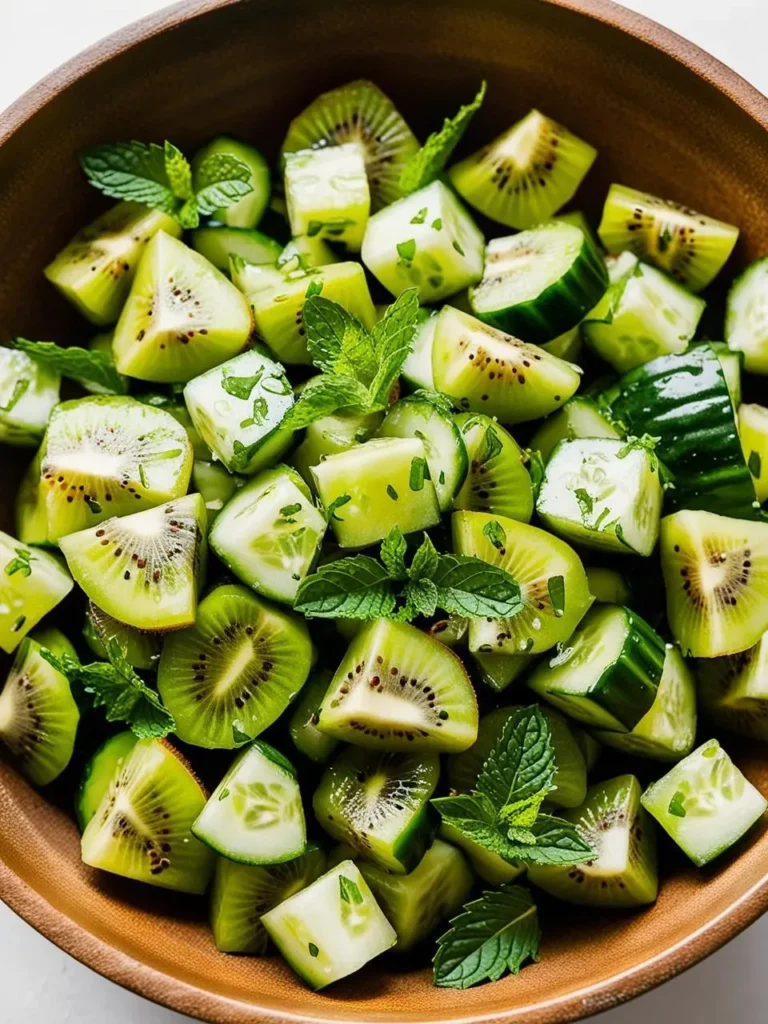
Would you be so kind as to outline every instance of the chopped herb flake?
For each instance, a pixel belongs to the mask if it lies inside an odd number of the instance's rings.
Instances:
[[[308,949],[310,954],[313,958],[317,958],[319,954],[319,948],[314,942],[308,942]]]
[[[23,548],[15,548],[16,557],[7,563],[5,567],[5,574],[11,577],[19,571],[23,577],[29,577],[32,573],[31,561],[35,560],[35,556],[29,551]]]
[[[395,501],[399,500],[399,496],[395,488],[391,484],[387,484],[386,492],[391,499]]]
[[[409,484],[411,491],[421,491],[424,486],[425,479],[428,479],[428,473],[426,460],[421,457],[414,457],[411,462]]]
[[[483,533],[494,547],[499,551],[503,551],[506,541],[506,534],[503,528],[498,521],[493,520],[486,523],[483,529]]]
[[[254,375],[247,377],[223,376],[221,380],[221,386],[225,392],[237,398],[244,400],[249,399],[254,387],[259,383],[264,373],[263,367]]]
[[[364,901],[363,897],[357,884],[351,879],[344,875],[339,875],[340,897],[346,903],[361,905]]]
[[[686,817],[686,810],[684,805],[685,795],[682,791],[678,790],[674,795],[671,800],[668,807],[668,813],[674,816],[682,818]]]
[[[411,239],[397,244],[396,248],[400,258],[407,262],[411,262],[414,258],[416,253],[416,243],[415,239]]]
[[[452,242],[452,246],[456,252],[463,257],[466,255],[462,247],[458,241],[454,239]]]
[[[280,509],[280,514],[285,518],[289,518],[296,515],[302,508],[302,504],[297,502],[293,504],[285,506]]]
[[[442,230],[443,223],[441,218],[437,218],[432,222],[431,227],[436,231]]]
[[[418,213],[411,219],[410,223],[415,224],[422,224],[425,222],[428,212],[428,208],[425,207],[420,209]]]
[[[327,512],[327,518],[330,523],[331,520],[344,521],[342,517],[336,515],[336,510],[351,501],[351,495],[345,494],[334,499],[328,507]]]
[[[759,479],[761,474],[761,457],[759,453],[753,450],[750,453],[748,461],[748,467],[750,472],[754,478]]]

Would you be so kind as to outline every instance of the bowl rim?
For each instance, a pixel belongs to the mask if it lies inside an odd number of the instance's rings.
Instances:
[[[196,1019],[221,1024],[241,1024],[249,1018],[262,1024],[335,1024],[332,1017],[273,1011],[205,990],[168,975],[132,957],[64,915],[0,860],[0,899],[34,929],[72,957],[109,980],[153,1002]],[[473,1013],[459,1024],[539,1024],[566,1024],[606,1011],[655,988],[705,959],[758,919],[768,908],[768,869],[763,877],[722,912],[691,934],[654,957],[609,978],[557,998],[541,1000],[532,1006],[489,1015]],[[182,0],[111,33],[61,64],[0,112],[0,147],[59,93],[124,51],[179,25],[246,0]],[[697,45],[651,19],[610,0],[538,0],[610,26],[659,51],[711,85],[764,128],[768,130],[768,99],[735,71]]]

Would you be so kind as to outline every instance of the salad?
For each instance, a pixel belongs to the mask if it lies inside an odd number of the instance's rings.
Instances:
[[[44,268],[46,277],[98,332],[84,346],[16,337],[0,350],[0,442],[28,448],[31,458],[16,498],[16,535],[0,534],[0,647],[15,658],[0,695],[0,741],[29,782],[74,805],[87,866],[208,901],[213,940],[221,953],[263,955],[276,949],[309,986],[320,990],[391,950],[398,965],[432,961],[435,985],[463,988],[517,971],[540,955],[539,900],[553,898],[589,908],[636,908],[654,903],[659,889],[658,859],[675,844],[699,867],[733,848],[766,812],[766,800],[732,761],[747,737],[768,741],[768,407],[742,399],[768,371],[768,257],[733,281],[723,313],[710,290],[736,244],[739,228],[619,183],[610,187],[597,228],[568,207],[598,154],[592,146],[535,109],[475,153],[452,155],[485,97],[485,88],[421,146],[390,99],[370,81],[356,81],[319,96],[291,122],[274,166],[253,145],[220,135],[189,160],[174,144],[108,143],[78,154],[86,179],[116,203],[83,230]]]

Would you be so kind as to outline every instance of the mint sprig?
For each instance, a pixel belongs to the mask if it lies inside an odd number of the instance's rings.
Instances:
[[[127,379],[118,372],[109,353],[95,349],[86,349],[76,346],[64,347],[50,341],[33,341],[18,337],[12,340],[12,346],[30,356],[36,363],[61,375],[76,381],[88,391],[96,394],[113,395],[125,395],[129,389]]]

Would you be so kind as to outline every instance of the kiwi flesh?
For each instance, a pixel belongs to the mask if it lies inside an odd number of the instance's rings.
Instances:
[[[474,691],[461,661],[452,651],[413,626],[384,619],[366,625],[352,641],[333,679],[318,711],[318,727],[324,733],[362,746],[394,751],[407,750],[460,751],[470,746],[477,737],[478,713]]]
[[[537,655],[487,653],[478,651],[471,654],[472,659],[476,665],[482,682],[498,693],[502,692],[513,682],[530,669],[537,660]]]
[[[313,797],[313,808],[317,821],[334,838],[351,846],[364,857],[384,870],[400,874],[411,871],[419,862],[432,841],[437,822],[436,815],[428,803],[439,780],[440,767],[438,754],[366,750],[362,747],[346,746],[327,768]]]
[[[126,625],[105,612],[91,601],[87,605],[83,634],[87,644],[97,657],[107,660],[109,646],[114,641],[118,643],[129,663],[135,668],[147,671],[156,671],[162,647],[162,636],[157,633],[145,632]]]
[[[206,551],[206,514],[203,499],[199,494],[192,494],[133,515],[111,518],[97,526],[61,538],[60,544],[73,577],[93,603],[113,618],[136,629],[151,632],[179,629],[195,621],[199,585],[204,570]]]
[[[661,558],[667,597],[667,613],[670,627],[684,655],[711,658],[737,653],[753,647],[768,628],[768,523],[753,522],[721,516],[710,512],[685,510],[664,518],[661,525]]]
[[[67,679],[45,660],[41,653],[44,648],[57,655],[75,655],[74,648],[57,629],[42,629],[25,638],[18,651],[0,696],[0,740],[14,756],[18,769],[35,785],[44,786],[56,779],[66,768],[72,756],[80,716]]]
[[[768,633],[764,633],[754,646],[745,651],[721,658],[701,659],[696,662],[697,694],[701,705],[707,715],[716,725],[735,733],[768,742]]]
[[[454,417],[464,439],[469,461],[469,469],[464,484],[452,503],[456,509],[503,515],[526,523],[530,521],[533,511],[533,490],[530,476],[525,465],[526,455],[507,431],[491,418],[478,413],[462,413]]]
[[[389,98],[369,80],[357,80],[320,95],[292,121],[282,147],[283,155],[305,149],[321,149],[350,142],[360,142],[363,148],[373,210],[389,205],[402,196],[399,179],[407,160],[419,149],[418,141]]]
[[[185,430],[192,448],[194,459],[210,460],[211,456],[211,450],[203,440],[195,427],[190,414],[182,397],[176,394],[170,395],[159,393],[149,393],[135,396],[137,400],[145,404],[162,409],[171,415]]]
[[[47,538],[53,542],[66,535],[89,528],[113,516],[121,516],[155,506],[186,494],[192,467],[192,450],[185,430],[169,413],[126,397],[95,396],[61,403],[53,412],[41,451],[40,475],[46,498]]]
[[[636,777],[624,775],[591,787],[584,802],[580,807],[563,812],[563,817],[576,826],[583,838],[590,843],[595,855],[583,864],[559,867],[545,866],[529,866],[528,876],[533,883],[561,900],[574,904],[619,908],[634,907],[654,903],[658,893],[655,829],[651,817],[640,804],[642,789]]]
[[[289,731],[294,745],[299,752],[314,762],[323,764],[327,761],[337,746],[338,740],[321,732],[317,727],[317,711],[332,679],[333,673],[327,669],[312,673],[297,699],[289,723]]]
[[[142,738],[119,766],[81,838],[82,861],[93,867],[153,885],[194,894],[205,892],[212,873],[216,855],[192,835],[191,826],[206,802],[206,791],[183,757],[167,740]]]
[[[15,521],[17,538],[24,544],[47,547],[51,546],[48,540],[47,521],[46,489],[43,484],[40,471],[41,453],[39,450],[24,474],[17,493],[15,507]]]
[[[202,495],[206,507],[209,531],[219,513],[235,492],[244,486],[247,478],[231,473],[218,461],[196,459],[193,465],[192,474],[192,488]]]
[[[84,830],[98,809],[115,774],[119,770],[128,754],[132,751],[138,739],[132,731],[127,730],[111,736],[101,744],[88,761],[83,771],[75,801],[75,808],[81,833]]]
[[[231,749],[260,734],[280,716],[302,687],[309,673],[313,647],[303,619],[260,600],[249,589],[239,585],[226,584],[216,588],[201,601],[193,627],[166,636],[158,671],[158,688],[164,702],[176,719],[176,735],[186,743],[209,748]]]
[[[28,547],[7,534],[0,532],[0,621],[0,649],[8,653],[13,653],[29,632],[70,593],[73,587],[72,578],[57,556],[39,549]]]

